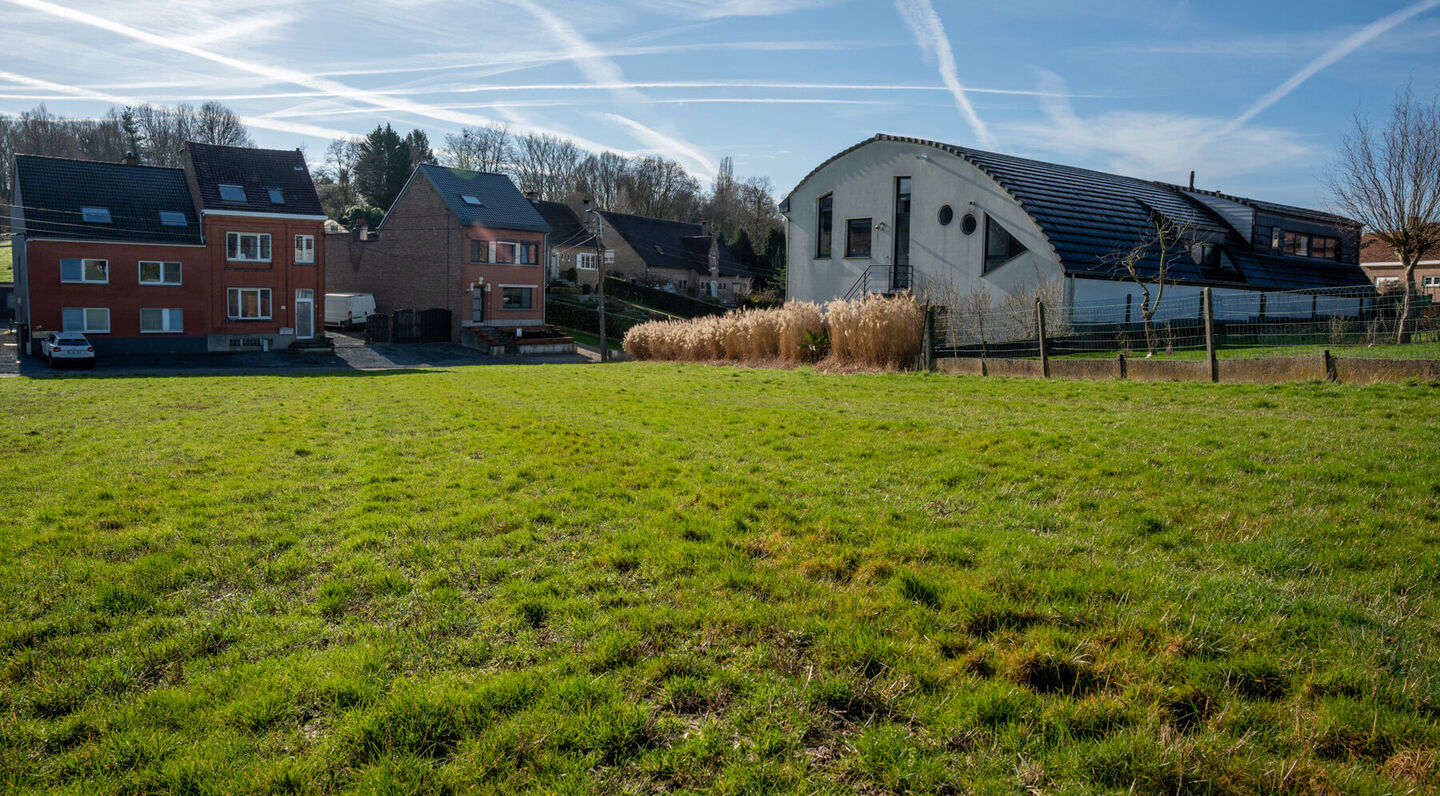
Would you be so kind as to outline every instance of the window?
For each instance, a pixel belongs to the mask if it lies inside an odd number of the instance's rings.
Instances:
[[[1304,234],[1291,231],[1283,231],[1283,250],[1286,255],[1335,260],[1339,260],[1341,255],[1340,239],[1334,237]],[[1276,235],[1281,234],[1277,227]]]
[[[267,191],[271,204],[281,205],[285,204],[285,202],[282,190],[277,188],[269,188]]]
[[[218,189],[222,200],[232,202],[244,202],[248,201],[246,194],[242,186],[231,184],[219,184]]]
[[[1375,283],[1377,287],[1383,290],[1397,286],[1399,283],[1399,277],[1391,276],[1383,276],[1375,278]]]
[[[1340,242],[1338,238],[1321,236],[1311,236],[1310,249],[1310,257],[1334,260],[1340,260]]]
[[[88,333],[108,333],[110,329],[110,312],[108,308],[62,308],[62,331]]]
[[[1293,256],[1309,256],[1309,236],[1287,231],[1284,241],[1284,250],[1285,254]]]
[[[108,283],[108,261],[101,259],[61,259],[61,281],[71,283]]]
[[[594,253],[580,253],[576,255],[577,270],[598,270],[598,255]]]
[[[817,246],[816,253],[817,258],[831,258],[832,248],[833,224],[833,194],[821,197],[818,201]]]
[[[159,211],[159,215],[160,223],[164,226],[187,226],[188,224],[185,213],[176,211]]]
[[[985,270],[988,271],[1003,265],[1026,251],[1026,247],[1001,225],[992,218],[987,216],[986,235],[986,251]]]
[[[518,244],[514,242],[502,242],[495,242],[495,253],[494,262],[498,264],[515,264],[517,260],[517,252]]]
[[[961,229],[964,235],[971,235],[976,231],[978,224],[976,217],[972,214],[967,213],[962,219]]]
[[[535,243],[522,243],[520,246],[520,260],[521,264],[532,265],[538,264],[539,260],[539,244]]]
[[[267,320],[271,318],[271,290],[267,288],[229,288],[227,292],[227,313],[229,318],[233,320]]]
[[[478,207],[484,205],[479,198],[473,195],[465,195],[463,194],[459,196],[465,204]]]
[[[532,301],[533,287],[502,287],[502,309],[518,310],[519,309],[532,309]]]
[[[181,262],[139,261],[139,282],[143,285],[182,285],[181,274]]]
[[[140,313],[140,333],[183,333],[183,312],[180,308],[150,309],[141,308]]]
[[[871,218],[847,220],[846,258],[867,258],[871,256]]]
[[[271,262],[271,235],[267,233],[247,233],[229,232],[227,236],[227,259],[231,261],[244,262]]]
[[[1273,227],[1271,231],[1271,251],[1278,253],[1281,251],[1284,241],[1284,230],[1278,227]]]
[[[938,221],[943,226],[947,226],[953,221],[954,215],[953,208],[949,205],[943,205],[938,212]]]
[[[1422,287],[1427,288],[1440,288],[1440,275],[1427,275],[1422,278]]]
[[[294,261],[297,263],[315,263],[315,237],[312,235],[296,235],[294,241]]]
[[[895,181],[895,204],[892,263],[897,266],[906,266],[910,264],[910,249],[911,183],[911,177],[897,177]]]
[[[488,262],[489,258],[488,254],[489,250],[489,241],[479,240],[470,240],[470,262],[475,263],[483,263]]]
[[[101,223],[108,224],[113,222],[108,208],[90,207],[81,207],[82,220],[87,223]]]

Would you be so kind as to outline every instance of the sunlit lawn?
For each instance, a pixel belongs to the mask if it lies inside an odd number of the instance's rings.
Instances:
[[[287,791],[846,792],[1407,792],[1440,782],[1440,389],[1420,386],[1253,386],[1062,382],[626,364],[490,368],[359,376],[0,380],[0,442],[8,462],[0,491],[0,790],[251,793]]]

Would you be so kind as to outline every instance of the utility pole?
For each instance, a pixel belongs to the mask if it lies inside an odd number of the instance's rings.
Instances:
[[[590,204],[590,200],[585,200],[587,214],[592,215],[595,222],[595,230],[594,237],[597,260],[599,313],[598,320],[600,359],[601,363],[609,361],[608,344],[606,328],[605,272],[603,232],[603,217]]]

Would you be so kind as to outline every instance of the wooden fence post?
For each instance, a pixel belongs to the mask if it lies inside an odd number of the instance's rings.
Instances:
[[[923,365],[925,370],[932,372],[935,368],[935,332],[937,309],[934,305],[926,306],[924,322],[923,343]]]
[[[1203,315],[1207,356],[1211,382],[1215,383],[1219,381],[1218,363],[1214,323],[1214,313],[1212,291],[1210,287],[1204,287],[1203,292]]]
[[[1045,307],[1042,301],[1037,298],[1036,303],[1036,314],[1039,354],[1042,365],[1042,376],[1049,379],[1050,373],[1046,343]]]

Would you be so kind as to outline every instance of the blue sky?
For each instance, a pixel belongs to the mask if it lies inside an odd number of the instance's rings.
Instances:
[[[310,2],[287,0],[0,0],[12,44],[0,57],[0,113],[16,114],[42,102],[59,115],[92,116],[117,103],[223,102],[246,118],[260,146],[304,147],[315,162],[331,137],[366,133],[379,122],[426,129],[435,145],[464,125],[508,121],[515,130],[561,133],[588,147],[671,156],[707,180],[721,157],[734,156],[738,176],[769,176],[781,196],[821,160],[879,131],[913,135],[1137,176],[1183,182],[1194,168],[1199,186],[1321,208],[1329,204],[1320,181],[1356,108],[1378,117],[1407,81],[1424,97],[1440,93],[1440,0],[1140,2],[881,0],[429,0]]]

